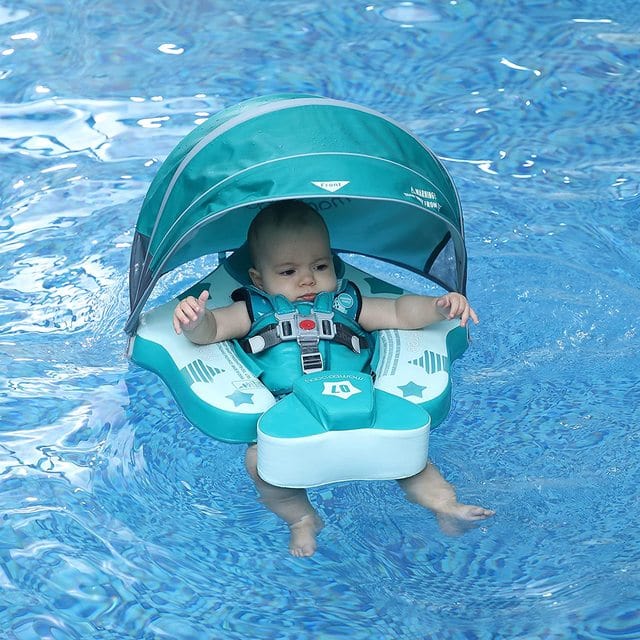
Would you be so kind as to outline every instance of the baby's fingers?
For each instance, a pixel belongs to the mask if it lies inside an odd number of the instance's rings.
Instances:
[[[180,334],[184,328],[188,328],[192,325],[197,322],[203,310],[196,299],[190,296],[179,303],[174,312],[173,321],[173,325],[176,333]]]
[[[470,307],[466,306],[465,307],[460,315],[460,324],[462,327],[466,327],[470,316]]]
[[[466,304],[464,309],[460,315],[460,326],[466,327],[468,323],[470,317],[474,323],[478,324],[479,320],[473,308]]]
[[[173,327],[177,334],[181,334],[184,325],[188,325],[190,321],[188,317],[183,313],[182,309],[179,305],[174,312],[173,319]]]
[[[198,316],[203,312],[204,308],[204,303],[201,304],[199,299],[194,298],[193,296],[189,296],[180,303],[179,307],[186,317],[193,321],[197,320]]]
[[[467,307],[465,301],[457,296],[450,296],[450,302],[448,318],[452,319],[463,315]]]
[[[173,326],[174,330],[178,335],[182,333],[182,331],[180,323],[177,318],[175,312],[172,321]]]

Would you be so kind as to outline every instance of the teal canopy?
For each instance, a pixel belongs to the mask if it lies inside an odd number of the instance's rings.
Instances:
[[[281,94],[248,100],[216,114],[185,137],[168,156],[149,188],[137,222],[130,263],[130,314],[125,331],[134,334],[142,309],[159,278],[180,265],[204,255],[233,251],[245,242],[248,225],[257,212],[267,204],[280,199],[303,199],[322,214],[327,224],[333,248],[340,253],[354,253],[372,257],[409,269],[448,289],[466,293],[466,258],[462,213],[456,189],[444,166],[418,138],[394,121],[371,109],[342,101],[301,94]]]

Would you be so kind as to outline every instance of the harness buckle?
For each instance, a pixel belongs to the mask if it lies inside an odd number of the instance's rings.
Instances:
[[[320,372],[324,370],[324,365],[322,355],[319,350],[319,340],[312,338],[301,338],[298,342],[301,352],[301,360],[302,370],[304,374]]]
[[[302,315],[296,311],[275,315],[278,321],[277,332],[281,340],[286,341],[296,340],[301,350],[301,361],[303,374],[312,373],[323,371],[324,367],[323,359],[319,347],[320,340],[332,340],[336,334],[336,326],[333,320],[333,313],[313,311],[308,315]]]
[[[319,312],[313,311],[308,315],[302,315],[295,311],[294,312],[280,313],[275,314],[278,323],[276,329],[278,337],[283,341],[296,340],[304,339],[308,338],[332,340],[336,335],[336,325],[333,320],[333,313]]]

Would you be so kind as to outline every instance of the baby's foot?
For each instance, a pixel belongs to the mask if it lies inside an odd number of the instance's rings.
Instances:
[[[325,524],[317,515],[313,515],[305,515],[300,520],[293,524],[289,525],[290,531],[290,537],[289,550],[292,555],[298,557],[307,557],[312,556],[315,552],[317,547],[316,540],[316,536]]]
[[[437,509],[433,509],[438,520],[441,529],[446,535],[455,536],[461,535],[469,529],[475,526],[480,522],[494,515],[495,511],[478,506],[472,505],[468,505],[456,502],[445,502]]]

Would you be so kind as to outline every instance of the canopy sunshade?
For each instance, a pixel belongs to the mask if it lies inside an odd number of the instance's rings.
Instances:
[[[367,108],[342,101],[301,94],[282,94],[249,100],[220,112],[192,131],[168,156],[149,188],[137,222],[130,263],[130,312],[125,331],[135,333],[140,313],[160,276],[199,256],[237,250],[245,241],[248,225],[257,212],[268,203],[283,199],[302,199],[325,217],[334,251],[367,255],[409,269],[448,289],[466,293],[466,255],[461,207],[455,187],[443,164],[417,137],[386,116]]]

